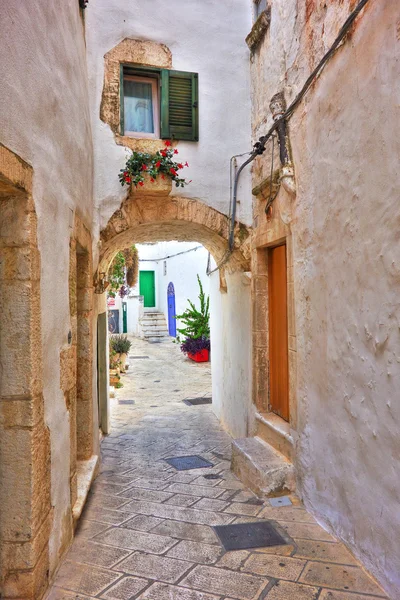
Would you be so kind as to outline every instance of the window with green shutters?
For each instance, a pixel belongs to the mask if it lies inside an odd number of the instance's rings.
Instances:
[[[121,65],[120,91],[121,135],[132,135],[136,137],[158,137],[154,134],[148,133],[151,120],[151,104],[157,104],[152,113],[155,119],[159,118],[160,122],[155,124],[152,131],[159,131],[161,139],[169,139],[193,141],[199,141],[199,126],[198,113],[199,109],[198,90],[198,74],[188,72]],[[151,95],[147,89],[145,98],[143,88],[139,84],[137,88],[140,92],[140,98],[132,98],[132,81],[135,77],[143,82],[147,76],[149,81],[157,80],[158,94]],[[139,131],[132,131],[132,124],[138,123],[142,126],[145,121],[147,123],[144,136],[139,133],[143,130],[138,127]],[[127,114],[127,111],[134,111],[139,114]]]

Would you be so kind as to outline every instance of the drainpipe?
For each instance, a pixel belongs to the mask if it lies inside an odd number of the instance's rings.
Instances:
[[[291,197],[296,195],[296,185],[294,175],[294,170],[290,154],[290,149],[287,128],[287,124],[286,120],[283,116],[286,110],[286,104],[283,93],[279,92],[272,97],[270,104],[270,108],[273,118],[276,123],[276,129],[278,137],[280,158],[281,165],[280,174],[280,180],[282,185]]]

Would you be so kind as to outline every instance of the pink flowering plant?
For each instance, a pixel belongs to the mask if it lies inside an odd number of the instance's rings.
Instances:
[[[154,183],[159,175],[162,179],[171,178],[175,183],[176,187],[183,187],[191,182],[181,177],[179,171],[189,166],[187,162],[184,163],[176,162],[175,157],[178,153],[178,150],[171,147],[171,142],[167,140],[164,148],[153,154],[133,151],[126,163],[125,168],[120,171],[119,178],[121,185],[140,187],[144,186],[145,180],[145,174],[149,175],[150,182]]]

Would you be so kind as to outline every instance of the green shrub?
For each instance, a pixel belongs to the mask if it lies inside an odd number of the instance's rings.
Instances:
[[[110,345],[113,351],[118,354],[128,354],[132,344],[128,339],[127,335],[121,334],[117,334],[110,337]]]

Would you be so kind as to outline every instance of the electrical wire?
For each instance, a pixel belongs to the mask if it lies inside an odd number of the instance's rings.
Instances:
[[[165,260],[184,254],[195,251],[204,247],[201,245],[199,245],[195,247],[175,254],[166,256],[161,258],[147,259],[139,259],[139,262],[157,262]]]

